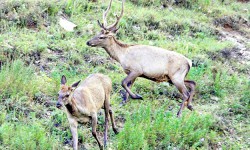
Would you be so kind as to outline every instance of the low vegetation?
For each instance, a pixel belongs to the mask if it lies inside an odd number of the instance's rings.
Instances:
[[[85,42],[100,30],[96,21],[98,19],[102,20],[102,12],[107,7],[108,3],[83,1],[79,0],[65,0],[61,1],[51,0],[5,0],[0,2],[0,149],[67,149],[72,146],[72,137],[66,115],[55,107],[61,76],[64,75],[68,77],[70,83],[83,79],[90,74],[99,72],[107,75],[112,79],[113,87],[111,102],[117,124],[121,133],[114,135],[110,124],[108,146],[112,149],[243,149],[249,149],[249,134],[250,84],[249,77],[250,71],[249,40],[250,28],[249,3],[239,2],[231,0],[218,1],[204,0],[195,1],[191,0],[170,4],[166,1],[140,0],[127,0],[125,6],[125,12],[120,24],[121,28],[116,38],[127,43],[137,43],[157,46],[179,52],[191,59],[193,63],[193,67],[187,77],[197,82],[196,94],[193,103],[195,111],[184,110],[181,118],[176,117],[181,99],[176,88],[166,83],[157,84],[145,79],[138,79],[132,90],[143,96],[144,100],[130,100],[124,107],[119,105],[125,92],[121,86],[122,79],[126,76],[120,65],[110,58],[103,49],[88,47]],[[97,149],[98,145],[91,134],[91,123],[79,127],[79,148]],[[74,32],[68,32],[61,28],[58,22],[60,16],[66,17],[70,21],[78,25]],[[98,126],[97,130],[99,137],[103,140],[104,122],[104,114],[101,110],[98,120]],[[120,11],[120,2],[114,0],[110,21]]]

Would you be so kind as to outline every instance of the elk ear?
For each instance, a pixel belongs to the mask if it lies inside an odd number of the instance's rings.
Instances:
[[[80,79],[79,81],[75,83],[70,87],[75,88],[76,88],[81,81]]]
[[[111,29],[111,32],[115,34],[117,33],[120,28],[120,27],[116,28]]]
[[[65,85],[67,81],[65,76],[63,75],[61,79],[61,85]]]

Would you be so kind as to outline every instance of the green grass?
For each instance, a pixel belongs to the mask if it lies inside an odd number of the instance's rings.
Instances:
[[[5,123],[1,125],[0,130],[0,140],[2,144],[3,145],[8,146],[4,148],[11,149],[20,149],[24,150],[41,149],[54,149],[58,147],[58,141],[54,141],[56,140],[47,135],[47,129],[40,124],[39,124],[35,122],[31,124],[9,123]]]
[[[0,82],[1,94],[2,98],[18,97],[27,96],[31,98],[32,100],[33,95],[37,92],[39,91],[39,82],[34,78],[36,78],[34,74],[35,72],[31,67],[27,67],[23,65],[25,64],[20,60],[17,60],[13,62],[7,62],[7,64],[1,69],[0,78]]]
[[[222,50],[232,48],[236,45],[229,41],[222,41],[217,31],[222,29],[222,25],[216,26],[215,21],[222,19],[226,16],[231,18],[237,23],[237,19],[244,18],[249,22],[249,16],[245,11],[250,5],[229,0],[224,1],[198,0],[187,0],[185,4],[173,5],[171,9],[159,9],[164,1],[152,0],[126,1],[124,17],[121,19],[119,32],[116,38],[127,43],[153,45],[178,52],[193,60],[193,66],[186,78],[196,81],[197,85],[193,104],[195,111],[191,112],[185,109],[181,118],[175,117],[179,107],[180,96],[177,89],[167,83],[156,83],[143,79],[137,79],[133,91],[143,96],[143,101],[130,100],[125,106],[120,107],[121,97],[120,93],[123,89],[120,84],[126,76],[119,64],[111,60],[105,50],[98,48],[91,48],[86,45],[86,41],[95,35],[100,29],[97,24],[96,20],[102,20],[102,13],[109,3],[94,3],[78,0],[50,1],[34,0],[6,0],[0,4],[0,145],[0,149],[68,149],[72,137],[66,115],[62,111],[55,108],[61,75],[66,75],[69,83],[83,79],[90,74],[99,72],[107,75],[112,79],[113,87],[111,102],[120,133],[115,135],[110,126],[109,133],[109,148],[114,149],[214,149],[218,148],[227,149],[249,149],[250,145],[248,141],[249,130],[250,86],[249,82],[248,65],[240,64],[237,59],[229,59],[222,56]],[[97,144],[91,134],[91,125],[79,125],[79,146],[97,150]],[[66,15],[67,19],[75,23],[77,27],[74,32],[67,32],[60,27],[58,20],[60,14]],[[108,20],[110,24],[115,20],[114,16],[120,12],[121,3],[115,0]],[[99,115],[97,130],[100,136],[104,129],[104,115]],[[243,26],[238,26],[238,31],[250,32]]]
[[[180,119],[175,116],[175,114],[165,110],[166,106],[164,105],[159,108],[155,111],[152,111],[150,105],[145,105],[147,106],[142,106],[132,113],[127,115],[126,118],[129,120],[124,124],[124,129],[118,136],[118,149],[166,149],[175,148],[193,149],[204,146],[207,147],[208,143],[215,140],[216,133],[210,129],[213,124],[213,120],[211,115],[201,115],[197,113],[187,114],[188,113],[182,114],[186,116]]]

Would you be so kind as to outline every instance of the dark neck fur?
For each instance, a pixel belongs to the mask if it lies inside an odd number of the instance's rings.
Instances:
[[[65,106],[69,112],[69,113],[73,115],[75,111],[74,110],[72,106],[73,105],[68,104],[66,105]]]
[[[71,101],[66,105],[65,106],[70,114],[74,116],[77,110],[76,105],[74,99],[75,98],[71,98]]]
[[[115,38],[114,36],[113,38],[114,42],[118,45],[123,48],[128,48],[130,46],[134,46],[132,45],[131,45],[123,43]]]

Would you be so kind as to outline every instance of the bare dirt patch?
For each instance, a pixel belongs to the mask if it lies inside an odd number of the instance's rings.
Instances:
[[[250,22],[246,19],[239,16],[240,17],[229,17],[227,16],[222,18],[218,18],[214,20],[214,24],[218,27],[216,30],[216,32],[219,38],[219,40],[224,41],[228,41],[232,42],[234,46],[232,48],[228,48],[221,50],[219,55],[214,57],[220,57],[227,59],[232,59],[243,65],[250,65],[250,46],[249,48],[250,40],[250,29],[249,31],[250,26]]]
[[[219,31],[218,29],[220,36],[220,40],[223,41],[231,41],[234,45],[234,47],[230,49],[225,49],[220,52],[226,57],[224,58],[233,58],[239,61],[240,63],[245,64],[249,63],[250,59],[250,48],[246,46],[250,43],[250,41],[248,35],[249,34],[244,35],[237,31],[229,31],[225,29],[220,29]]]
[[[218,18],[214,19],[214,24],[216,27],[220,26],[218,27],[223,27],[225,30],[230,31],[234,30],[238,30],[243,27],[244,28],[248,28],[250,25],[249,21],[247,19],[240,16],[233,16],[235,17],[229,16],[224,16],[226,17]]]

